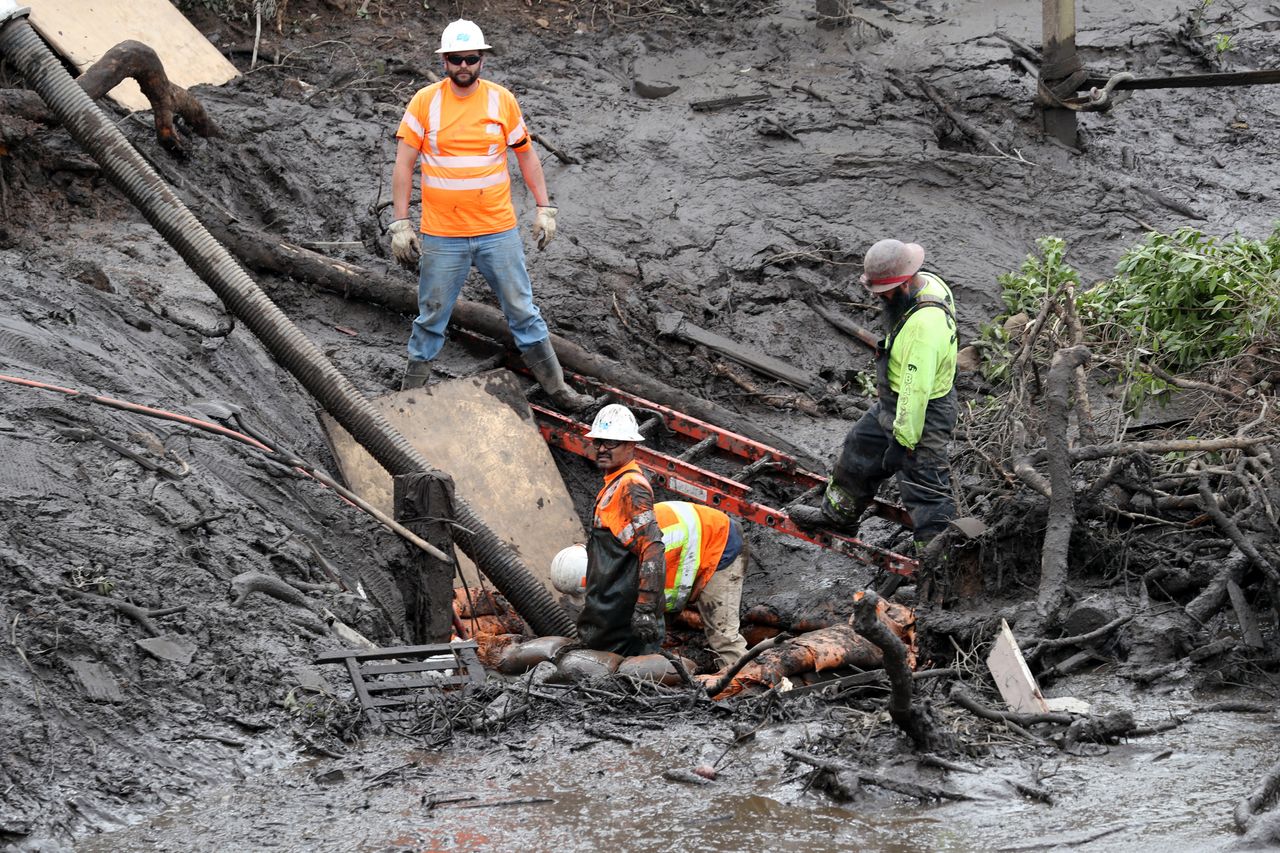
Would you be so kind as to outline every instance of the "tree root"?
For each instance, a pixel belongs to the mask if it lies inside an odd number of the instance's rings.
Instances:
[[[203,137],[219,136],[219,130],[199,101],[186,90],[169,80],[159,57],[152,48],[140,42],[129,40],[115,45],[75,81],[94,101],[102,98],[125,78],[133,78],[151,103],[157,139],[163,148],[177,156],[183,156],[189,145],[175,125],[175,116],[179,117],[197,134]],[[57,124],[57,120],[33,91],[6,91],[0,99],[0,111],[47,124]]]
[[[1280,796],[1280,761],[1270,768],[1253,791],[1239,802],[1234,811],[1234,820],[1238,831],[1242,833],[1248,832],[1260,814]]]
[[[245,572],[234,577],[231,582],[232,592],[237,596],[233,603],[235,608],[243,608],[249,595],[258,592],[284,602],[313,612],[311,602],[299,591],[295,589],[279,578],[259,572]]]

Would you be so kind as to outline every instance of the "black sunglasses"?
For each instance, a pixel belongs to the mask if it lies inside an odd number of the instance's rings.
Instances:
[[[482,58],[482,54],[472,54],[468,55],[445,55],[445,61],[451,64],[458,65],[464,65],[469,66],[478,64]]]
[[[612,440],[592,439],[597,447],[606,450],[613,450],[623,445],[626,442],[619,440]]]

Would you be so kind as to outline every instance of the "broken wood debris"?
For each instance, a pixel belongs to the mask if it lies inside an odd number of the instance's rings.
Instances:
[[[976,799],[970,795],[906,780],[899,779],[839,761],[823,758],[792,748],[785,748],[781,751],[786,755],[803,763],[830,773],[839,773],[846,772],[856,775],[860,782],[877,786],[925,801],[943,799],[947,800],[966,801]]]
[[[694,111],[706,112],[767,101],[771,98],[769,94],[755,94],[753,95],[742,95],[728,96],[722,98],[691,102],[690,106]]]

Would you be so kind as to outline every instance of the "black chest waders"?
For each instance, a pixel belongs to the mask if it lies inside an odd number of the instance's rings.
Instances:
[[[589,559],[584,604],[578,619],[578,636],[588,648],[618,653],[627,656],[653,652],[657,649],[645,649],[632,635],[631,622],[639,592],[639,561],[636,555],[626,548],[608,528],[598,527],[592,530],[587,545]]]

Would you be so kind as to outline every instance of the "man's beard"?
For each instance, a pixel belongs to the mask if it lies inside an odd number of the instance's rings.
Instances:
[[[480,65],[473,66],[462,66],[448,71],[447,75],[453,84],[461,88],[465,88],[473,84],[480,77]],[[467,79],[458,79],[462,77]]]
[[[886,333],[890,334],[904,315],[917,301],[916,296],[907,289],[898,288],[894,290],[890,295],[882,308],[881,317]]]

